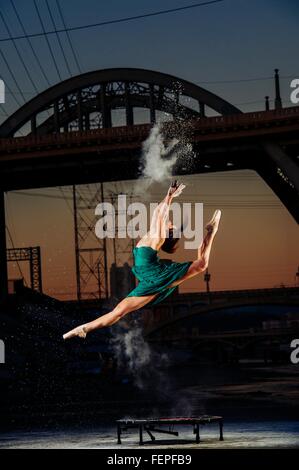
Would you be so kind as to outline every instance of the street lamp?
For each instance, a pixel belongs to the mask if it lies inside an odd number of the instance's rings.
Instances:
[[[206,289],[208,296],[209,303],[211,303],[210,288],[209,284],[211,276],[211,275],[208,271],[208,269],[206,269],[204,276],[204,280],[206,283]]]

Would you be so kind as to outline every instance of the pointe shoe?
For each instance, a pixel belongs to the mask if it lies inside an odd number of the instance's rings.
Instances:
[[[79,337],[85,339],[87,334],[87,333],[84,327],[86,325],[81,325],[77,327],[64,334],[63,337],[64,340],[69,339],[73,337]]]
[[[212,218],[208,224],[206,225],[206,229],[209,233],[213,232],[217,232],[221,216],[221,210],[216,210],[214,213]]]

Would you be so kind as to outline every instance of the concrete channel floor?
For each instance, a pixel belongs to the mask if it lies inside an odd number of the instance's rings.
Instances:
[[[116,436],[116,426],[100,427],[91,431],[87,429],[55,431],[51,430],[41,430],[6,432],[0,434],[0,449],[113,449],[117,450],[124,449],[192,449],[208,449],[281,448],[299,448],[299,422],[293,421],[266,421],[262,422],[234,422],[224,423],[224,442],[219,441],[219,435],[218,426],[214,425],[200,426],[201,443],[196,444],[192,426],[176,426],[175,430],[179,431],[179,436],[170,436],[163,434],[155,434],[157,440],[152,444],[148,435],[144,432],[144,446],[138,446],[138,429],[131,429],[122,435],[122,444],[118,446]]]

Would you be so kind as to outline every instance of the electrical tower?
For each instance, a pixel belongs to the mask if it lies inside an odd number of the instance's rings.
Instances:
[[[6,250],[7,262],[13,262],[28,261],[30,268],[30,288],[38,292],[42,293],[42,283],[41,260],[41,255],[40,246],[35,247],[21,248],[10,248]]]
[[[97,219],[95,215],[95,209],[97,204],[104,201],[103,183],[98,184],[73,186],[73,205],[74,221],[75,243],[76,275],[77,287],[77,297],[78,301],[86,299],[95,299],[108,298],[108,272],[107,259],[106,238],[100,239],[96,237],[95,230]]]

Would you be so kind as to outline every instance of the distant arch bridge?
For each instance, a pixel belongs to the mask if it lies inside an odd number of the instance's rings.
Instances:
[[[145,315],[145,325],[144,329],[146,336],[150,337],[160,331],[166,328],[194,317],[215,312],[238,307],[263,306],[272,305],[276,306],[287,305],[298,308],[295,310],[299,313],[299,287],[290,287],[288,288],[252,289],[248,290],[216,291],[210,295],[206,293],[190,294],[180,294],[171,301],[164,303],[153,308],[153,312]]]

